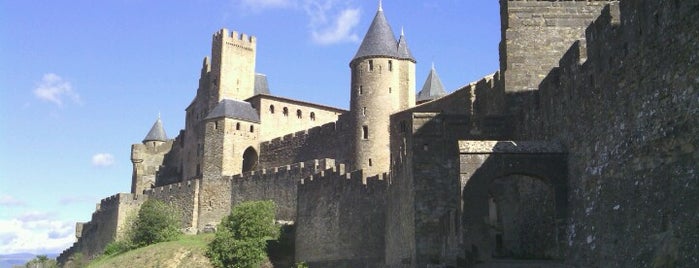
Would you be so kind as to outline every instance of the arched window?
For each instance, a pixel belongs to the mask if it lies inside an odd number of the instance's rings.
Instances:
[[[257,165],[258,161],[258,155],[256,151],[253,147],[249,147],[244,151],[243,156],[243,160],[242,171],[245,172],[251,171],[255,169]]]
[[[288,116],[288,109],[289,108],[285,107],[283,109],[283,114],[284,116]]]
[[[254,132],[254,125],[251,125],[250,127],[250,131],[251,133]]]
[[[240,130],[241,126],[240,123],[236,123],[236,130]]]
[[[269,110],[271,114],[274,114],[275,113],[275,109],[274,105],[270,105]]]
[[[302,112],[299,108],[299,110],[297,110],[296,114],[298,119],[301,119],[302,117]]]
[[[316,113],[312,112],[311,111],[310,116],[311,121],[315,121],[316,119],[315,114]]]
[[[364,125],[362,128],[362,133],[363,139],[368,139],[369,135],[368,126]]]

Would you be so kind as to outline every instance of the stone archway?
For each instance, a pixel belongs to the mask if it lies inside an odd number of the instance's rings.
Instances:
[[[559,145],[542,142],[461,141],[460,146],[460,161],[462,213],[461,220],[463,244],[467,250],[466,255],[476,261],[487,261],[492,258],[561,258],[561,244],[565,239],[565,221],[567,217],[567,156]]]
[[[252,147],[248,147],[244,152],[243,155],[242,172],[246,172],[254,170],[257,166],[258,162],[258,154],[256,150]]]

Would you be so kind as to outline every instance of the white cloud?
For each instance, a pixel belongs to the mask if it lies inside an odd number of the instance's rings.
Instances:
[[[81,100],[79,94],[73,90],[72,85],[59,76],[53,73],[46,73],[33,92],[36,97],[42,100],[52,102],[59,106],[62,106],[65,98],[71,99],[74,103],[81,104]]]
[[[0,252],[5,254],[22,253],[44,254],[49,253],[59,253],[71,246],[75,239],[74,234],[74,223],[55,220],[50,214],[37,212],[31,212],[14,219],[0,219]]]
[[[253,10],[259,10],[275,8],[281,8],[290,7],[296,5],[296,0],[241,0],[241,2],[244,6]]]
[[[26,205],[23,201],[19,200],[12,196],[8,195],[0,195],[0,206],[15,207],[22,206]]]
[[[359,23],[360,9],[344,9],[336,19],[333,24],[326,28],[320,29],[314,29],[312,33],[313,41],[319,44],[325,45],[343,42],[355,42],[359,40],[359,38],[353,30]]]
[[[356,42],[360,39],[354,30],[359,23],[361,13],[359,8],[352,7],[352,1],[330,0],[240,0],[242,7],[258,12],[268,9],[274,9],[285,8],[304,11],[309,21],[308,26],[313,42],[322,45],[327,45],[345,42]]]
[[[108,167],[113,165],[115,161],[114,156],[108,153],[99,153],[92,156],[92,163],[94,166],[101,167]]]

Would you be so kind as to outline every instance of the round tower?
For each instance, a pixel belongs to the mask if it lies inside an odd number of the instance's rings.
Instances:
[[[379,8],[356,54],[350,63],[351,79],[350,115],[354,130],[353,143],[352,168],[357,169],[362,169],[365,176],[373,176],[390,170],[390,115],[415,105],[415,61],[409,50],[402,33],[398,42],[384,15],[381,4]]]

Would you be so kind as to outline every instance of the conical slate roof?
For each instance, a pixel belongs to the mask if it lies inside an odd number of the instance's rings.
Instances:
[[[142,142],[144,143],[150,141],[161,141],[165,142],[168,139],[162,124],[160,117],[158,117],[158,118]]]
[[[357,52],[352,61],[366,57],[375,56],[382,56],[400,58],[397,48],[397,43],[393,32],[384,15],[383,11],[380,7],[373,20],[371,25],[364,38]]]
[[[447,95],[444,89],[444,87],[438,75],[434,66],[434,64],[423,86],[416,99],[417,102],[422,102],[436,99]]]
[[[401,31],[401,35],[398,42],[398,49],[399,57],[402,59],[407,59],[412,61],[415,62],[415,60],[409,48],[408,47],[406,39],[402,30]]]

